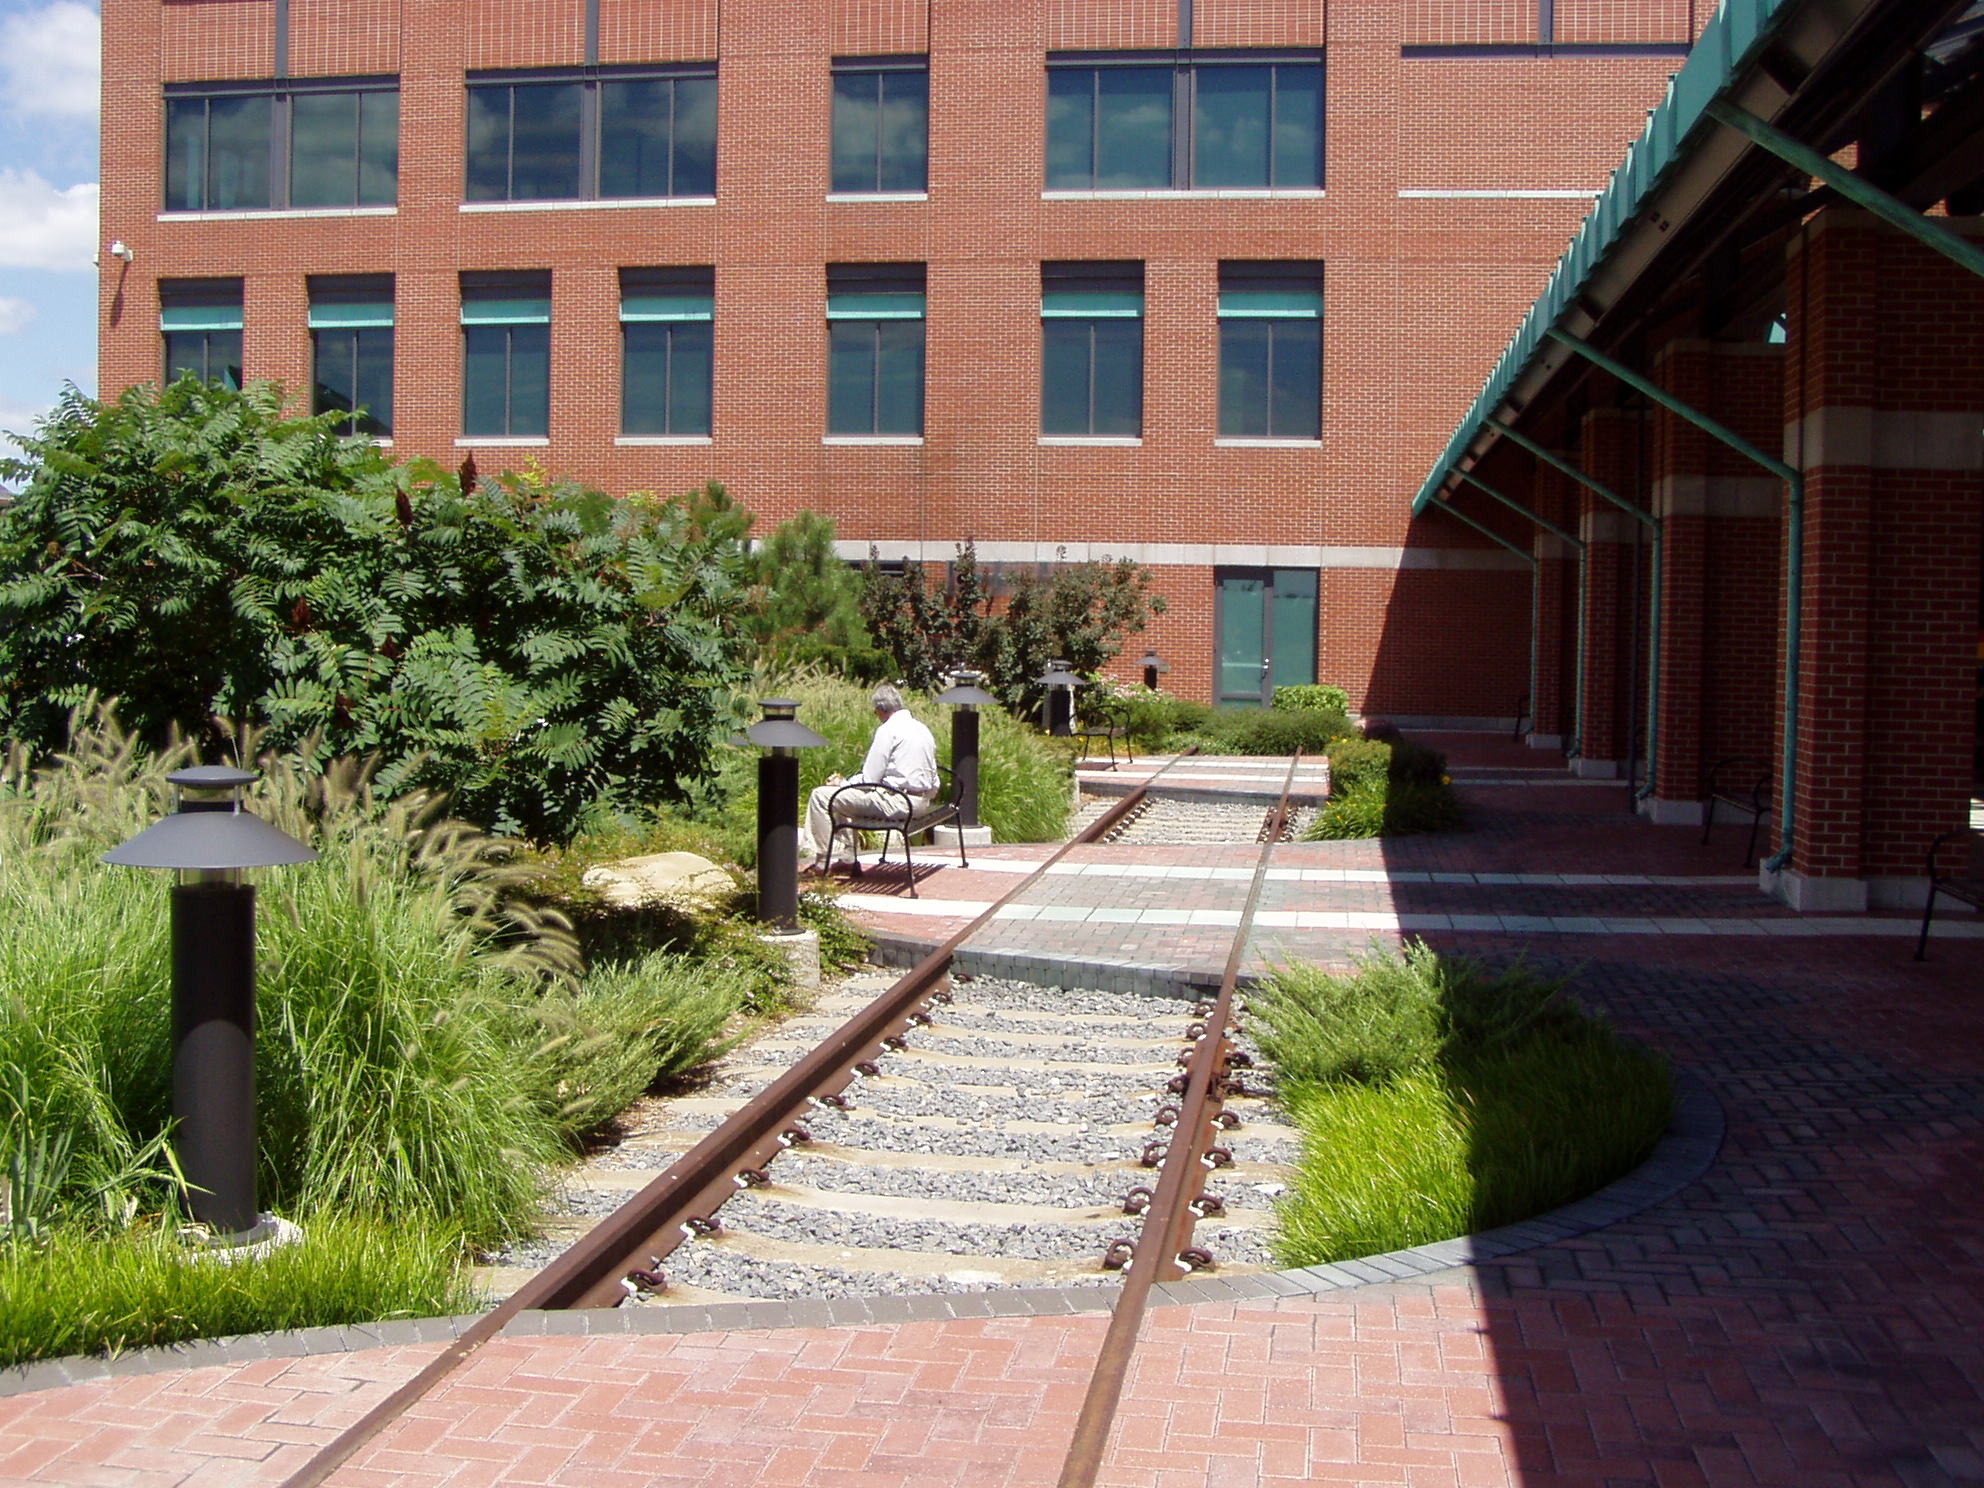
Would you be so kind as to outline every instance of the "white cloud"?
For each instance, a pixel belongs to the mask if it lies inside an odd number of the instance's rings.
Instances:
[[[0,20],[0,70],[5,72],[8,111],[30,118],[95,119],[100,105],[100,18],[95,7],[76,0],[54,0],[50,3]]]
[[[37,307],[29,301],[12,297],[0,296],[0,335],[9,335],[19,333],[36,317]]]
[[[99,186],[92,182],[65,188],[56,187],[32,170],[0,169],[0,222],[8,225],[0,234],[0,267],[70,270],[88,270],[97,251]]]
[[[36,407],[7,400],[0,400],[0,458],[18,457],[22,452],[10,437],[10,433],[26,434],[31,432],[36,422],[51,410],[53,402]]]

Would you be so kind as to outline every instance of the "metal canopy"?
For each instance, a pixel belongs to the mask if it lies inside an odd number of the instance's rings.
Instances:
[[[184,810],[167,817],[100,857],[104,863],[145,868],[215,871],[308,863],[317,859],[318,853],[265,821],[243,810]]]

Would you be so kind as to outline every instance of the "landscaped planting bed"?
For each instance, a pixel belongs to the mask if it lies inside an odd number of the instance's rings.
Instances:
[[[1304,1138],[1298,1176],[1280,1209],[1279,1261],[1286,1266],[1306,1266],[1396,1250],[1491,1229],[1560,1207],[1620,1177],[1644,1160],[1666,1129],[1673,1105],[1669,1071],[1660,1056],[1619,1038],[1606,1023],[1580,1010],[1563,985],[1519,966],[1498,972],[1412,944],[1399,956],[1375,956],[1347,977],[1305,967],[1285,967],[1251,997],[1252,1029],[1273,1068],[1279,1099]]]

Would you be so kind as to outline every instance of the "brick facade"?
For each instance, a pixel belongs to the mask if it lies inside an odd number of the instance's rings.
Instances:
[[[1304,194],[1066,199],[1043,196],[1044,55],[1055,49],[1176,47],[1184,13],[1174,0],[598,0],[595,33],[601,63],[714,61],[718,71],[718,186],[715,204],[463,209],[464,72],[473,68],[580,65],[589,31],[583,0],[292,0],[286,46],[260,0],[105,0],[104,236],[129,243],[136,261],[104,279],[101,374],[105,394],[159,377],[158,278],[242,276],[245,374],[308,386],[307,275],[392,272],[396,277],[395,453],[462,459],[459,270],[548,269],[552,277],[550,437],[538,448],[473,451],[484,472],[529,459],[615,490],[677,490],[719,477],[769,525],[805,507],[828,512],[854,549],[936,557],[964,538],[1050,561],[1060,548],[1146,556],[1172,606],[1152,634],[1178,691],[1210,695],[1214,563],[1261,561],[1320,569],[1318,670],[1372,712],[1504,717],[1528,684],[1531,577],[1520,561],[1450,521],[1407,518],[1409,498],[1674,62],[1658,50],[1704,19],[1690,5],[1555,4],[1559,42],[1646,45],[1645,55],[1417,55],[1413,47],[1535,41],[1536,7],[1441,0],[1327,6],[1320,0],[1201,0],[1190,10],[1196,47],[1327,47],[1326,190]],[[397,73],[401,111],[398,200],[390,213],[161,214],[161,85],[273,76],[279,50],[299,77]],[[1217,266],[1235,258],[1321,261],[1325,277],[1321,444],[1242,448],[1216,438]],[[1064,447],[1039,442],[1041,261],[1139,259],[1146,281],[1143,434],[1135,447]],[[920,445],[826,444],[824,265],[870,260],[928,265],[926,413]],[[662,265],[715,266],[713,435],[707,444],[619,444],[618,268]],[[929,191],[923,201],[827,199],[831,57],[921,52],[930,63]]]

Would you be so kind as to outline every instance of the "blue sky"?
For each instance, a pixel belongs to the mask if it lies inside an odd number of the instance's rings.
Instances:
[[[0,431],[25,429],[50,407],[65,380],[94,394],[96,371],[96,288],[99,76],[99,14],[94,0],[0,0]]]

